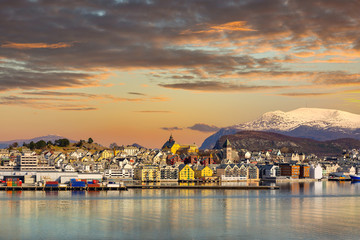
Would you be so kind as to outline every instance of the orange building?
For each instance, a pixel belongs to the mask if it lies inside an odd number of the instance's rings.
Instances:
[[[310,166],[305,165],[301,165],[300,168],[300,177],[303,178],[309,178],[310,176]]]
[[[280,167],[280,176],[287,176],[293,178],[299,178],[300,174],[300,166],[298,165],[285,164],[281,164]]]

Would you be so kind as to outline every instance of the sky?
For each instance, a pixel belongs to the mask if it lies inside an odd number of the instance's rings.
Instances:
[[[147,147],[160,148],[171,133],[179,144],[202,144],[203,140],[220,128],[253,120],[265,112],[278,110],[287,111],[302,107],[330,108],[360,114],[360,1],[356,0],[204,0],[200,1],[144,0],[79,0],[75,1],[1,0],[0,5],[0,140],[27,138],[56,134],[75,140],[91,138],[106,146],[114,142],[119,145],[137,143]]]

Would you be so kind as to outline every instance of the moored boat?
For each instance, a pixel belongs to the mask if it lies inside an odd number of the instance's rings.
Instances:
[[[349,175],[352,181],[360,181],[360,175]]]

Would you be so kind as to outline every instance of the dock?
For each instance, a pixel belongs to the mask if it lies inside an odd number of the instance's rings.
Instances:
[[[127,190],[127,186],[115,187],[109,187],[105,186],[95,187],[81,187],[61,186],[56,187],[38,186],[0,186],[0,191],[122,191]]]
[[[220,186],[212,185],[214,186],[208,185],[209,186],[203,185],[195,185],[191,186],[181,185],[127,185],[126,187],[129,189],[201,189],[230,190],[272,190],[279,189],[279,186]]]
[[[279,189],[279,186],[220,186],[212,185],[214,186],[198,185],[189,186],[183,185],[185,186],[179,185],[126,185],[128,186],[114,187],[109,187],[105,186],[97,187],[81,187],[61,186],[57,187],[37,186],[0,186],[0,191],[125,191],[129,189],[194,189],[192,190],[199,189],[228,190],[272,190]]]

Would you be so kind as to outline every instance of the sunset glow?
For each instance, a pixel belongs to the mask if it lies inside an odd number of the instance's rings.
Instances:
[[[91,1],[22,1],[3,1],[0,5],[0,107],[2,114],[0,140],[28,138],[51,134],[56,134],[75,140],[91,138],[106,146],[115,141],[118,145],[137,143],[146,147],[160,148],[172,133],[177,142],[185,144],[196,143],[199,147],[203,140],[220,128],[252,120],[266,112],[277,110],[288,111],[301,107],[313,107],[337,109],[360,114],[360,13],[360,1],[323,0],[315,1],[291,0],[245,0],[233,1],[211,0],[202,2],[194,1]]]

